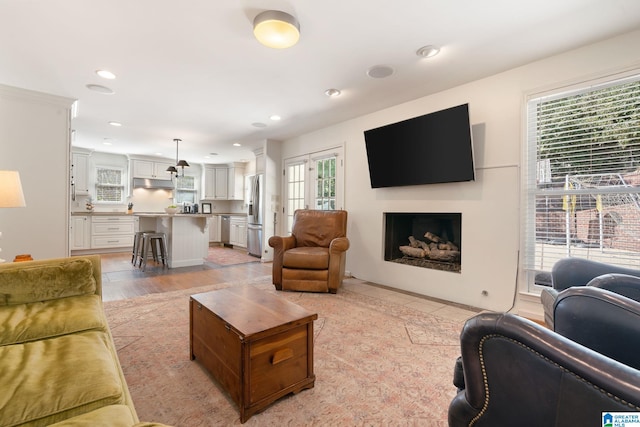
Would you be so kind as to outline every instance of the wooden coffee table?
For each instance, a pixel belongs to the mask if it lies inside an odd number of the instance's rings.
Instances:
[[[242,423],[278,399],[290,393],[295,393],[314,386],[315,378],[313,370],[313,322],[318,315],[284,299],[251,286],[237,286],[190,296],[190,346],[191,360],[197,359],[212,375],[227,392],[238,406]]]

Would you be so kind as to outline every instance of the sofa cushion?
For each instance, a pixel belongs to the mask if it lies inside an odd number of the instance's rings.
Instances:
[[[108,327],[105,319],[100,296],[96,295],[85,295],[40,302],[8,306],[0,306],[0,346],[26,342],[45,338],[49,338],[94,329],[106,331]]]
[[[126,405],[109,405],[84,414],[73,417],[55,424],[50,425],[49,427],[131,427],[137,423],[130,407]]]
[[[0,305],[12,305],[39,301],[43,301],[72,296],[96,293],[96,283],[93,273],[93,265],[89,259],[81,258],[68,258],[67,260],[53,262],[49,264],[36,263],[26,266],[22,263],[14,263],[3,265],[0,271]]]
[[[109,405],[126,403],[126,389],[119,372],[117,359],[114,351],[110,347],[110,336],[107,332],[89,331],[54,338],[0,347],[0,375],[2,382],[0,389],[0,424],[9,426],[25,423],[36,425],[47,425]]]
[[[329,251],[328,247],[295,247],[284,252],[283,257],[283,267],[290,268],[304,269],[321,270],[326,270],[329,266]]]

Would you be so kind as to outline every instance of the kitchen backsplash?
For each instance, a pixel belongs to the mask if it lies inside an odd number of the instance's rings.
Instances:
[[[133,203],[133,212],[164,212],[164,208],[172,204],[173,200],[171,191],[158,189],[151,190],[139,188],[133,190],[133,194],[127,198],[127,203]],[[244,201],[231,201],[222,200],[218,201],[206,201],[212,204],[212,213],[247,213],[247,206]],[[93,212],[119,212],[126,213],[128,204],[111,204],[105,205],[97,204],[93,204]],[[77,196],[75,201],[71,201],[70,212],[88,212],[86,205],[91,200],[91,196]]]

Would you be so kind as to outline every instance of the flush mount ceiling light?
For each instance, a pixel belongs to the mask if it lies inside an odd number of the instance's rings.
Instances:
[[[271,48],[281,49],[288,48],[294,45],[298,42],[300,34],[300,26],[296,18],[289,14],[281,11],[269,10],[260,13],[254,18],[253,25],[253,31],[256,38],[261,44]]]
[[[394,69],[388,66],[382,65],[378,65],[372,67],[367,70],[367,75],[372,78],[385,78],[390,76],[394,73]]]
[[[437,47],[432,45],[428,45],[420,48],[416,51],[416,55],[417,55],[424,58],[430,58],[435,56],[440,52],[440,48]]]
[[[325,94],[329,97],[336,97],[340,96],[341,92],[340,90],[333,88],[325,90]]]
[[[117,76],[113,73],[107,70],[96,70],[96,74],[101,77],[107,79],[115,79],[116,77]]]
[[[120,127],[123,125],[119,122],[115,121],[109,121],[108,124],[115,127]]]

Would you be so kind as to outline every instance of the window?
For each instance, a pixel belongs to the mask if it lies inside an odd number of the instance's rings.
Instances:
[[[285,160],[284,178],[285,182],[285,197],[284,214],[286,218],[286,231],[290,232],[292,227],[294,210],[303,208],[321,210],[327,210],[342,209],[343,155],[343,147],[337,147],[325,151],[307,154],[302,156]]]
[[[527,106],[527,155],[526,165],[524,263],[530,292],[538,285],[548,285],[548,273],[559,258],[575,256],[633,268],[640,267],[640,74],[636,76],[595,84],[576,90],[529,99]]]
[[[195,176],[177,176],[176,179],[176,195],[175,197],[176,203],[184,203],[182,202],[196,203],[196,195],[197,191],[195,185]]]
[[[123,180],[124,171],[120,168],[98,166],[96,169],[96,203],[124,203],[124,189]]]

